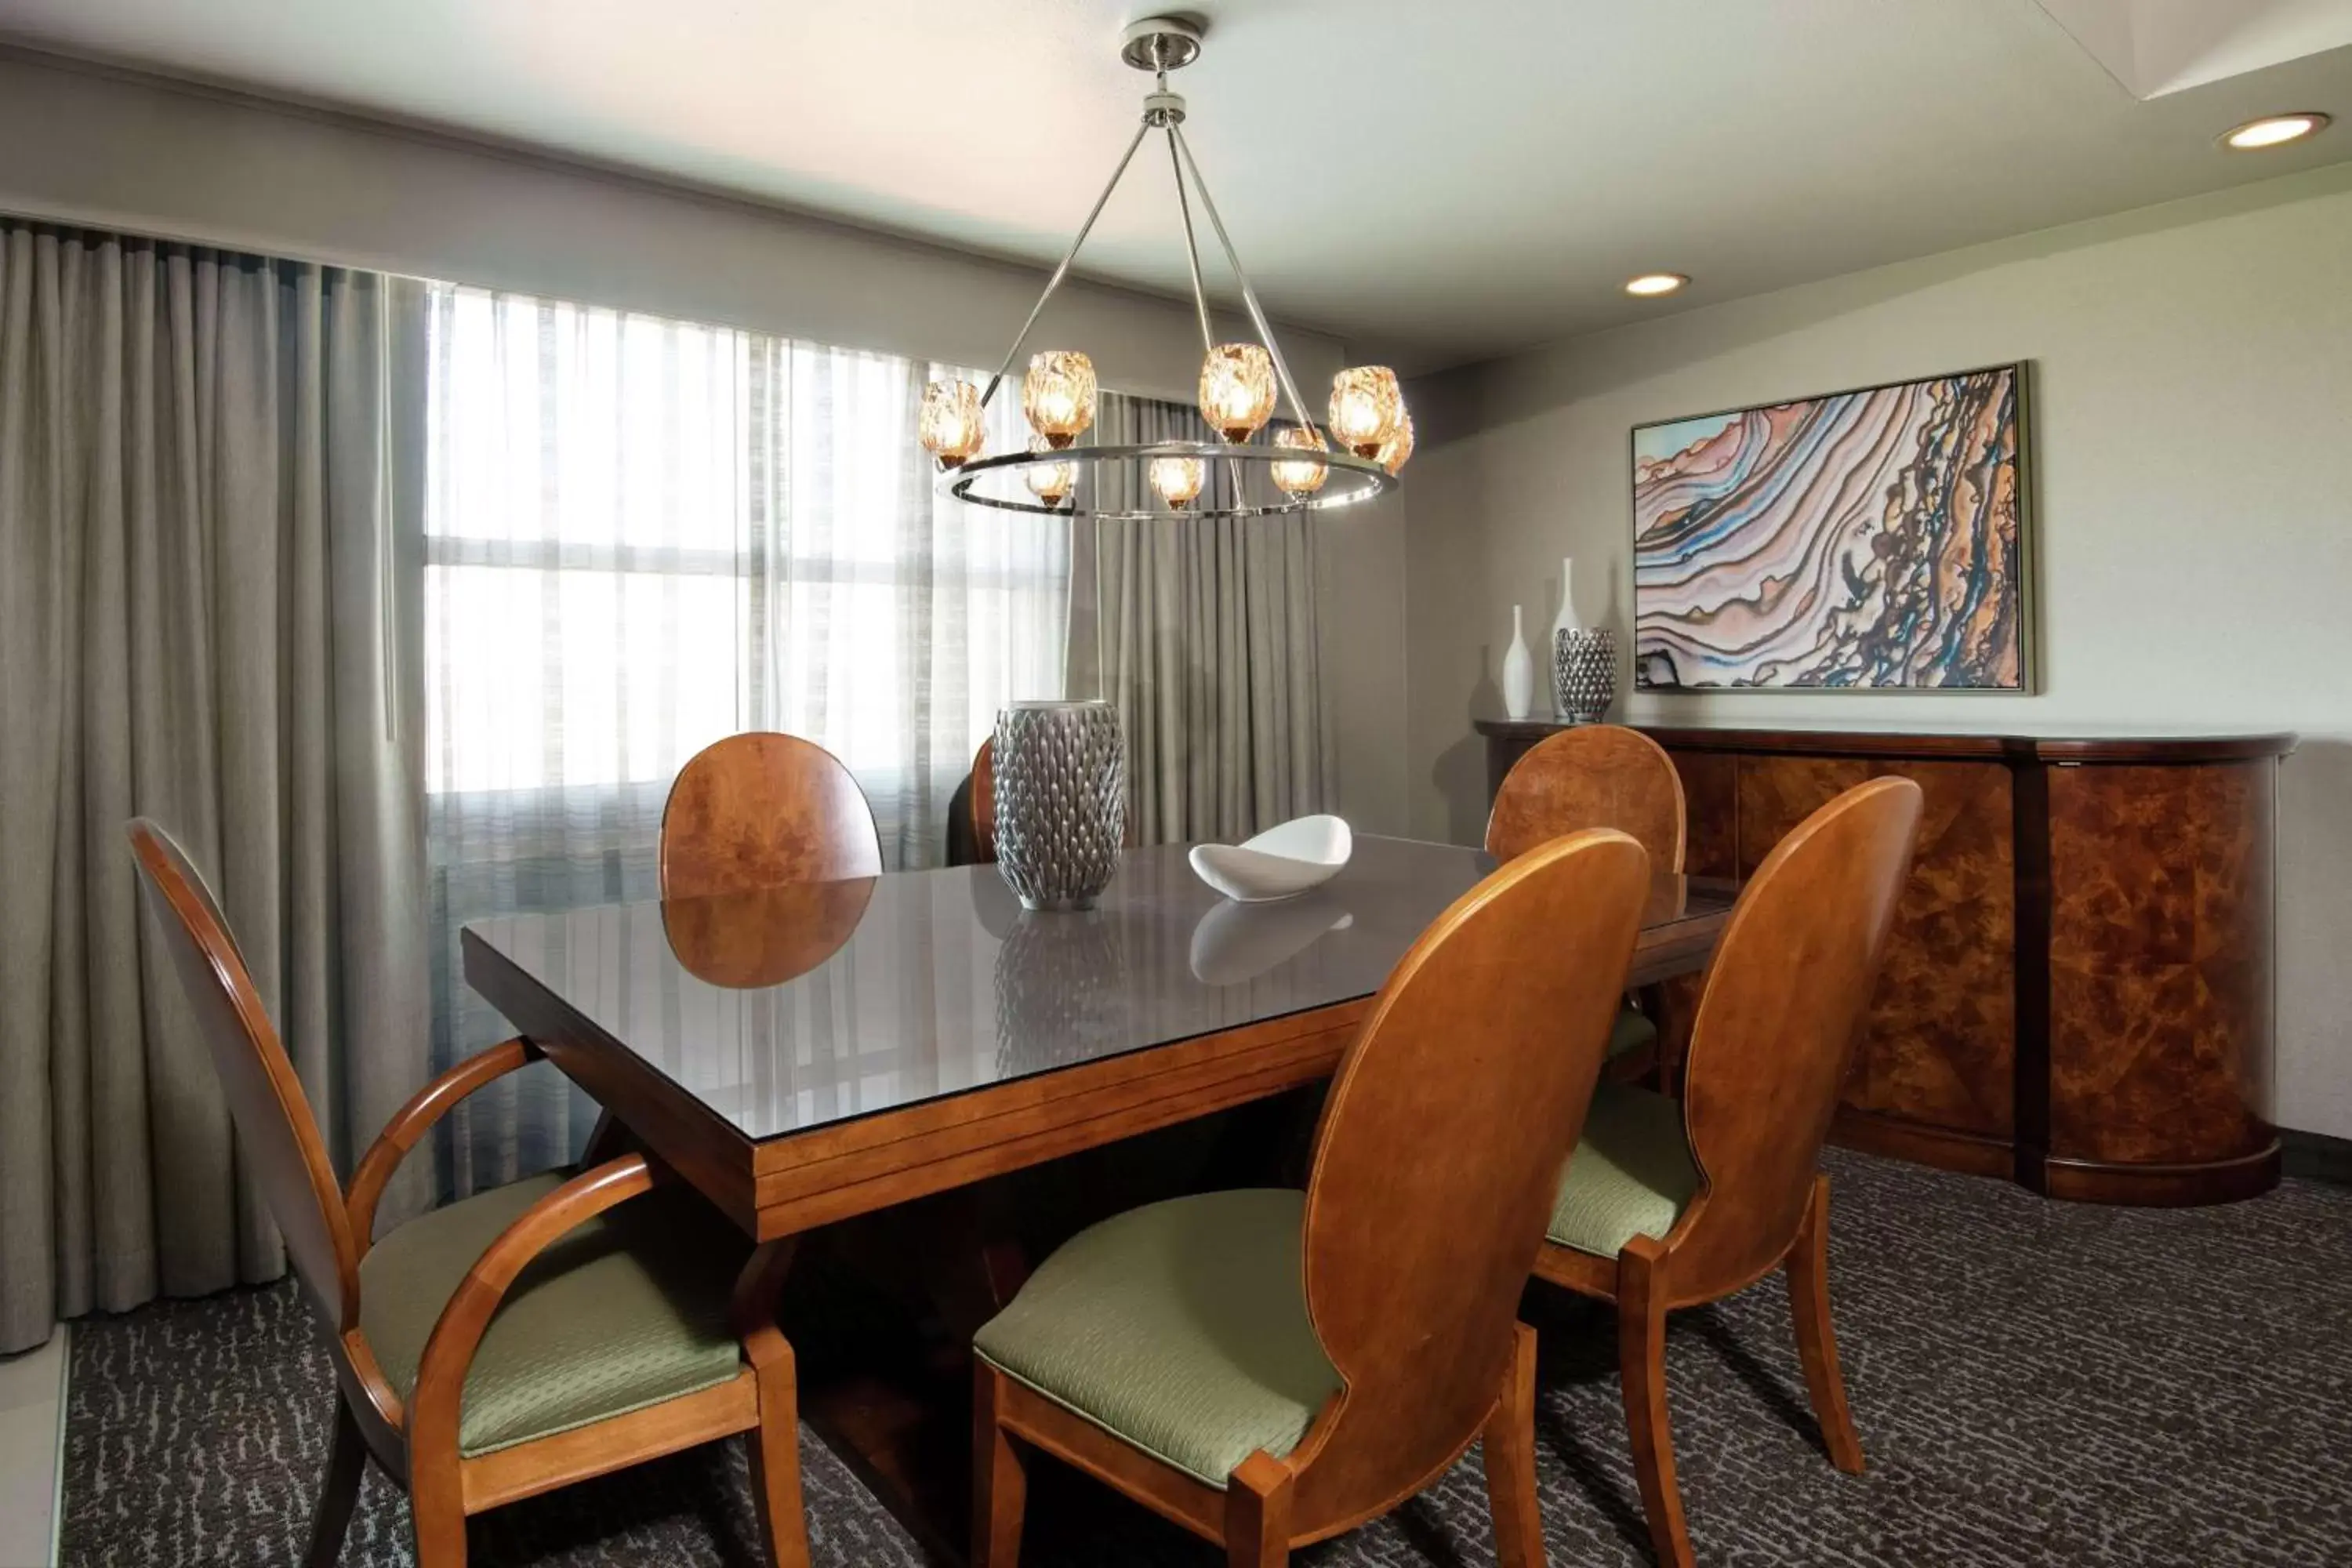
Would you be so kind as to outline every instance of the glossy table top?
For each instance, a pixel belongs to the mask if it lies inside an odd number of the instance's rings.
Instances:
[[[993,866],[958,868],[693,900],[589,907],[474,921],[467,931],[600,1033],[623,1045],[751,1139],[771,1139],[1372,994],[1427,925],[1495,865],[1482,851],[1363,835],[1348,867],[1320,889],[1285,902],[1248,906],[1224,900],[1193,876],[1182,845],[1130,850],[1096,911],[1024,912]],[[1717,879],[1660,877],[1644,918],[1644,942],[1722,918],[1734,889]]]

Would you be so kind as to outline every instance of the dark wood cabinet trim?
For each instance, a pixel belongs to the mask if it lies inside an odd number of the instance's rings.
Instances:
[[[2011,761],[2014,966],[2013,1119],[2013,1176],[2034,1192],[2048,1194],[2043,1174],[2050,1140],[2052,882],[2047,770],[2038,760]]]
[[[1896,732],[1636,725],[1662,746],[1674,750],[1918,760],[1969,758],[2070,763],[2191,763],[2238,762],[2285,755],[2294,749],[2297,737],[2284,732],[2227,735],[2039,736],[2012,734]],[[1535,742],[1565,727],[1552,721],[1474,720],[1475,731],[1491,740]]]

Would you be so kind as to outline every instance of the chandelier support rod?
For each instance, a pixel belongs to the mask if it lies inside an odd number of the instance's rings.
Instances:
[[[981,397],[983,409],[988,406],[1018,356],[1043,310],[1064,281],[1075,259],[1150,128],[1148,121],[1139,127],[1061,260]]]
[[[1189,142],[1178,126],[1168,127],[1172,142],[1181,153],[1205,214],[1235,275],[1249,316],[1268,352],[1297,422],[1307,430],[1321,435],[1320,427],[1311,418],[1258,298],[1219,215]]]
[[[1204,353],[1213,352],[1215,342],[1206,300],[1196,237],[1185,185],[1184,172],[1177,152],[1174,125],[1167,126],[1171,170],[1174,174],[1193,295]]]
[[[1214,354],[1215,339],[1206,299],[1194,226],[1192,216],[1183,167],[1177,152],[1175,121],[1171,121],[1166,124],[1171,169],[1175,181],[1195,307],[1205,355]],[[1238,502],[1242,493],[1243,479],[1238,464],[1229,458],[1224,465],[1234,500]]]

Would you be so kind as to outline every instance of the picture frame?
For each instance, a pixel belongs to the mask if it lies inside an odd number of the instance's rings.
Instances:
[[[1641,424],[1630,430],[1635,689],[1645,692],[1803,691],[2035,693],[2038,680],[2029,363],[2020,361]]]

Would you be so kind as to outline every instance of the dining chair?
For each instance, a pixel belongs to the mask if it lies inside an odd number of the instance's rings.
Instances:
[[[1485,837],[1485,848],[1498,860],[1507,861],[1555,837],[1589,827],[1606,826],[1624,831],[1643,844],[1654,873],[1679,874],[1684,870],[1686,843],[1685,799],[1679,773],[1669,754],[1648,736],[1622,726],[1590,724],[1561,731],[1535,744],[1510,768],[1496,795]],[[1607,1057],[1623,1070],[1638,1069],[1625,1059],[1657,1044],[1658,1031],[1654,1017],[1629,1002],[1621,1007],[1613,1026]]]
[[[993,863],[997,858],[993,841],[995,805],[992,738],[982,741],[975,754],[971,769],[971,821],[976,859],[982,863]]]
[[[1499,860],[1508,860],[1559,835],[1596,826],[1613,827],[1636,838],[1648,853],[1654,872],[1680,875],[1684,868],[1686,842],[1685,801],[1679,773],[1668,753],[1647,735],[1622,726],[1589,723],[1559,731],[1533,745],[1512,765],[1496,795],[1485,837],[1485,849]]]
[[[1238,1189],[1175,1199],[1127,1212],[1082,1232],[1050,1256],[975,1338],[975,1568],[1016,1568],[1025,1498],[1025,1449],[1050,1452],[1211,1542],[1244,1568],[1285,1564],[1291,1551],[1383,1514],[1437,1479],[1481,1435],[1500,1560],[1515,1568],[1544,1562],[1533,1468],[1534,1334],[1516,1321],[1517,1303],[1598,1069],[1609,1019],[1628,965],[1649,882],[1646,857],[1627,835],[1596,830],[1546,846],[1492,874],[1440,916],[1396,966],[1341,1062],[1324,1108],[1307,1189]]]
[[[372,1237],[376,1207],[401,1159],[464,1097],[540,1057],[530,1042],[513,1038],[465,1060],[425,1088],[392,1118],[341,1192],[302,1088],[210,891],[177,844],[152,821],[135,819],[127,828],[148,899],[221,1083],[246,1163],[282,1234],[292,1267],[322,1324],[339,1389],[329,1461],[304,1563],[323,1568],[336,1562],[369,1458],[410,1495],[418,1568],[463,1568],[467,1517],[500,1505],[740,1432],[748,1437],[758,1529],[775,1568],[806,1568],[793,1357],[772,1318],[778,1270],[743,1267],[751,1243],[662,1166],[635,1152],[578,1173],[553,1172],[473,1194]]]
[[[1914,849],[1923,797],[1917,784],[1886,777],[1853,788],[1821,808],[1777,845],[1742,890],[1705,980],[1678,1101],[1632,1084],[1599,1087],[1563,1178],[1535,1271],[1540,1278],[1616,1306],[1623,1397],[1639,1489],[1659,1563],[1683,1568],[1694,1562],[1675,1476],[1664,1384],[1665,1319],[1671,1310],[1717,1300],[1784,1267],[1803,1372],[1827,1456],[1840,1470],[1859,1474],[1864,1463],[1839,1370],[1826,1280],[1829,1182],[1817,1167]]]
[[[824,748],[797,736],[754,731],[725,738],[698,752],[680,771],[667,800],[660,830],[659,858],[661,894],[665,900],[683,900],[791,883],[874,877],[883,870],[878,834],[869,804],[847,768]]]

